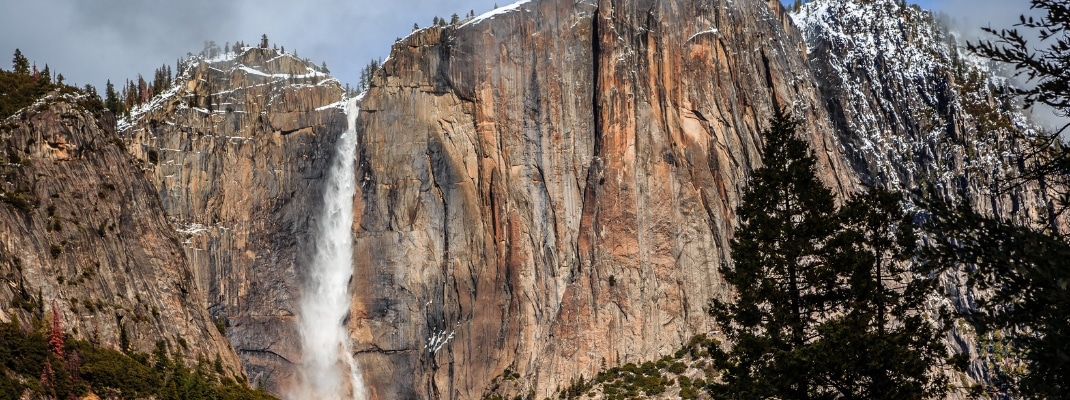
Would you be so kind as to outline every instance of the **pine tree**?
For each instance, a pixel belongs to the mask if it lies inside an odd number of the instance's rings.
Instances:
[[[357,89],[358,91],[362,91],[367,90],[370,86],[372,77],[374,73],[378,69],[380,65],[378,60],[373,59],[364,67],[363,67],[361,71]]]
[[[96,87],[90,84],[85,84],[82,89],[83,91],[89,98],[99,102],[101,101]],[[101,111],[104,109],[102,101],[99,105]]]
[[[450,22],[451,25],[455,25],[459,22],[459,18],[458,14],[454,13],[453,13],[451,17]]]
[[[266,34],[262,34],[260,45],[259,47],[265,49],[269,47],[269,42],[268,37]]]
[[[130,353],[130,345],[131,345],[130,341],[129,336],[125,328],[125,324],[120,322],[119,326],[120,340],[120,350],[125,353]]]
[[[980,331],[1007,333],[1013,349],[1022,355],[1026,370],[1019,376],[1008,377],[1018,386],[1013,389],[1026,398],[1064,398],[1070,391],[1070,353],[1067,349],[1070,333],[1070,235],[1055,233],[1061,231],[1059,219],[1070,207],[1070,145],[1065,140],[1070,124],[1063,121],[1055,129],[1035,134],[1032,130],[1015,138],[1028,146],[1020,163],[1026,169],[1006,187],[1015,188],[1028,182],[1036,183],[1046,194],[1056,196],[1047,207],[1047,223],[1051,231],[1039,231],[978,215],[967,208],[937,207],[948,211],[938,226],[950,233],[938,251],[972,274],[975,282],[996,292],[986,306],[971,316]],[[1063,117],[1070,111],[1070,75],[1066,66],[1070,61],[1070,2],[1063,0],[1031,0],[1031,16],[1021,15],[1016,28],[1001,30],[983,28],[993,39],[968,44],[969,49],[985,57],[1013,67],[1017,76],[1025,77],[1029,82],[1016,90],[1028,108],[1040,103],[1051,108],[1056,116]]]
[[[934,366],[944,365],[948,359],[943,338],[947,324],[926,319],[926,301],[936,290],[934,264],[919,261],[917,249],[918,237],[913,223],[914,215],[903,211],[899,194],[873,188],[869,192],[852,197],[837,213],[838,231],[825,247],[825,259],[837,276],[829,293],[836,293],[834,307],[838,314],[823,322],[819,329],[820,337],[808,348],[817,380],[823,387],[817,388],[822,397],[880,399],[917,399],[941,397],[947,392],[947,377],[934,371]],[[942,315],[949,315],[951,310],[940,310]]]
[[[47,85],[52,83],[51,75],[51,71],[47,63],[46,63],[44,67],[41,71],[41,77],[40,79],[43,84]]]
[[[109,110],[114,114],[117,115],[121,114],[120,109],[120,103],[114,86],[109,79],[106,83],[105,100],[105,108]]]
[[[23,54],[20,49],[17,48],[14,53],[13,62],[13,71],[18,74],[29,75],[30,73],[30,65],[29,61]]]
[[[52,315],[49,334],[49,346],[53,353],[61,359],[64,359],[64,332],[62,326],[61,314],[58,311],[55,300],[53,298],[52,305]]]
[[[942,339],[944,327],[923,318],[925,301],[936,288],[926,264],[915,262],[917,239],[911,216],[902,212],[898,195],[876,189],[851,198],[841,209],[835,210],[832,193],[815,177],[815,160],[807,144],[794,136],[798,122],[778,111],[764,133],[763,167],[755,170],[737,212],[741,222],[730,245],[733,264],[722,265],[721,274],[738,291],[734,305],[713,299],[709,311],[731,343],[728,351],[714,357],[724,372],[720,381],[709,386],[714,398],[851,399],[924,399],[946,394],[947,378],[932,371],[946,360]]]
[[[823,284],[829,274],[826,267],[820,264],[821,243],[833,234],[832,193],[816,179],[814,169],[816,162],[805,142],[794,137],[798,121],[777,110],[768,130],[763,131],[765,146],[762,153],[763,166],[754,171],[737,212],[740,222],[731,244],[732,263],[721,266],[724,279],[738,291],[733,304],[712,300],[709,311],[733,345],[721,358],[720,365],[725,371],[721,382],[712,385],[711,394],[718,398],[776,398],[809,399],[814,392],[814,380],[806,352],[810,339],[816,335],[819,322],[828,316],[822,312],[829,308],[829,294]]]
[[[955,207],[938,202],[927,206],[931,213],[929,230],[934,240],[926,249],[930,257],[940,263],[957,267],[969,274],[971,286],[994,294],[977,300],[977,310],[965,310],[965,319],[975,327],[980,337],[1004,336],[1002,344],[1019,356],[1024,368],[1002,369],[997,365],[994,373],[997,383],[1007,385],[999,388],[1026,399],[1063,399],[1070,390],[1070,315],[1070,244],[1056,233],[1035,230],[978,214],[966,205]]]
[[[127,79],[124,87],[123,92],[124,112],[128,112],[134,108],[138,96],[136,87],[131,80]]]
[[[139,74],[136,88],[137,92],[137,104],[140,105],[145,103],[149,100],[151,96],[149,91],[149,87],[147,83],[141,75]]]
[[[50,357],[46,357],[40,378],[40,383],[42,388],[47,395],[49,399],[56,399],[55,386],[56,380]]]
[[[153,78],[151,83],[151,87],[154,92],[160,92],[162,87],[164,83],[163,72],[163,68],[158,68],[154,71]]]
[[[1011,29],[999,30],[989,27],[981,27],[994,39],[967,43],[970,50],[990,59],[1014,67],[1016,76],[1027,78],[1028,84],[1019,86],[1030,89],[1016,89],[1027,108],[1042,104],[1054,110],[1054,114],[1060,117],[1070,114],[1070,75],[1066,66],[1070,61],[1070,2],[1063,0],[1031,0],[1031,8],[1038,17],[1021,15],[1019,24],[1014,25],[1026,30]],[[1031,132],[1016,138],[1031,147],[1024,152],[1026,169],[1010,186],[1017,187],[1021,182],[1036,181],[1048,191],[1057,193],[1056,206],[1049,209],[1048,223],[1055,227],[1057,215],[1070,208],[1070,145],[1063,138],[1070,128],[1070,124],[1061,119],[1060,125],[1050,132]]]

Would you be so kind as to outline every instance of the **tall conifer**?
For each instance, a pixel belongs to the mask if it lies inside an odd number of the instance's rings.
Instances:
[[[950,310],[926,310],[926,302],[936,289],[934,265],[918,258],[917,245],[919,238],[913,223],[914,215],[903,211],[899,194],[875,188],[852,197],[838,212],[837,233],[826,245],[824,258],[836,276],[829,282],[834,301],[831,316],[820,325],[818,338],[807,349],[814,364],[812,368],[820,392],[833,398],[898,399],[916,399],[940,397],[947,392],[947,378],[934,367],[945,365],[948,359],[943,337],[946,325],[940,317],[950,315]]]
[[[733,345],[722,361],[725,373],[720,384],[714,385],[714,394],[721,397],[809,399],[813,391],[813,380],[808,374],[810,367],[803,351],[814,334],[830,299],[818,283],[826,268],[817,263],[821,242],[833,234],[833,194],[816,179],[814,169],[816,162],[806,143],[795,137],[798,121],[778,109],[769,127],[762,134],[765,144],[762,155],[764,166],[754,171],[737,212],[740,221],[731,244],[732,263],[720,268],[725,280],[737,289],[737,299],[731,304],[714,299],[709,310]]]
[[[14,53],[13,60],[13,71],[20,74],[27,75],[30,73],[30,65],[29,61],[23,54],[20,49],[16,49]]]
[[[725,280],[737,290],[734,304],[713,299],[709,311],[731,343],[727,351],[714,357],[724,374],[709,389],[714,398],[845,399],[918,399],[942,396],[946,391],[946,380],[937,370],[946,358],[941,339],[944,325],[925,318],[924,302],[934,290],[932,276],[916,258],[915,245],[918,239],[911,216],[902,212],[898,195],[875,189],[851,199],[837,211],[832,193],[815,176],[815,160],[807,144],[794,136],[799,123],[779,110],[764,133],[763,167],[755,170],[738,208],[739,226],[731,243],[732,262],[720,268]]]

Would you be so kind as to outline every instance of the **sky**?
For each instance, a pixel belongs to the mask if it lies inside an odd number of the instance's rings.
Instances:
[[[106,79],[114,83],[135,78],[140,73],[150,80],[154,70],[164,64],[174,67],[176,60],[189,52],[198,53],[209,39],[221,46],[241,40],[249,45],[259,43],[262,34],[267,34],[270,41],[318,64],[325,61],[334,76],[347,83],[357,83],[361,68],[373,59],[386,58],[392,42],[410,33],[415,22],[422,27],[430,26],[435,16],[449,18],[454,12],[462,16],[473,10],[477,14],[492,10],[496,1],[508,4],[514,0],[257,0],[92,0],[0,0],[0,68],[10,71],[12,55],[17,47],[41,68],[47,63],[52,71],[62,73],[68,84],[94,84],[102,94]]]
[[[344,83],[357,83],[360,69],[372,59],[385,59],[394,40],[410,33],[413,23],[428,27],[435,16],[447,18],[454,13],[464,16],[471,10],[478,14],[492,10],[497,0],[227,0],[139,1],[117,0],[0,0],[0,56],[0,68],[10,69],[10,55],[18,48],[41,68],[47,63],[53,71],[62,73],[69,84],[93,84],[102,92],[106,79],[118,84],[141,73],[150,79],[156,68],[164,64],[173,66],[178,58],[201,51],[207,39],[222,45],[240,40],[251,44],[258,43],[261,34],[267,34],[270,41],[317,63],[325,62],[333,74]],[[1009,26],[1028,6],[1028,0],[918,0],[920,7],[944,11],[965,26],[976,27],[991,24],[996,27]],[[499,0],[503,6],[514,0]]]

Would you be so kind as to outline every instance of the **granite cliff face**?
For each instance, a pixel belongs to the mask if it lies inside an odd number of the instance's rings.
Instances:
[[[703,309],[709,298],[726,294],[716,270],[727,256],[735,209],[749,170],[758,164],[759,133],[775,107],[786,107],[805,119],[804,129],[820,161],[822,179],[841,193],[854,189],[858,176],[846,163],[804,56],[802,39],[775,1],[601,1],[525,1],[453,26],[420,30],[397,43],[364,98],[359,120],[354,298],[350,329],[375,398],[478,398],[505,369],[520,374],[514,392],[544,397],[568,379],[591,375],[602,366],[651,359],[671,352],[693,335],[713,329]]]
[[[191,58],[171,89],[120,122],[120,134],[154,185],[167,219],[181,235],[182,247],[194,273],[195,283],[207,296],[203,305],[214,317],[225,319],[227,336],[237,351],[253,383],[262,382],[267,390],[276,393],[293,378],[295,365],[301,362],[300,340],[293,320],[301,290],[302,268],[308,265],[314,210],[320,208],[323,181],[335,141],[346,128],[342,85],[315,65],[272,49],[247,48],[210,59]]]
[[[243,370],[235,352],[214,326],[203,306],[204,294],[196,284],[175,230],[167,223],[152,184],[142,174],[115,134],[115,121],[111,114],[96,114],[86,110],[78,96],[54,93],[3,121],[0,131],[0,269],[3,273],[0,289],[0,321],[9,322],[17,317],[26,327],[33,317],[42,318],[51,313],[53,301],[62,318],[65,332],[99,346],[120,350],[124,330],[131,350],[149,354],[161,339],[173,353],[179,351],[187,355],[187,362],[203,357],[209,361],[219,357],[231,377],[243,377]]]
[[[1036,218],[1044,194],[1029,186],[1004,196],[991,195],[992,180],[1009,174],[1017,148],[1009,133],[1029,127],[1026,120],[1001,101],[999,87],[981,63],[964,58],[926,12],[898,7],[898,1],[814,1],[790,16],[777,1],[526,0],[456,24],[419,30],[397,42],[360,103],[357,131],[352,302],[347,325],[372,398],[481,398],[501,375],[510,375],[501,393],[546,396],[575,377],[590,377],[602,367],[659,358],[714,327],[704,310],[710,298],[729,295],[716,270],[726,260],[740,194],[751,170],[759,165],[760,131],[776,107],[786,108],[804,120],[801,129],[819,160],[819,176],[841,198],[870,184],[912,190],[930,182],[945,197],[964,196],[980,210],[1023,220]],[[282,394],[302,361],[295,315],[310,260],[314,226],[334,145],[346,127],[342,86],[314,65],[271,49],[248,48],[219,57],[189,59],[175,86],[120,121],[118,134],[133,160],[90,117],[60,102],[30,114],[6,132],[5,207],[2,264],[24,267],[0,293],[14,299],[41,293],[115,302],[116,318],[84,317],[78,331],[113,346],[121,324],[135,330],[140,348],[154,343],[155,335],[210,350],[222,345],[203,310],[225,322],[227,338],[238,352],[222,354],[236,371],[239,357],[251,381]],[[54,276],[99,275],[102,291],[76,292]],[[949,300],[964,308],[969,298],[957,277],[948,275]],[[127,266],[156,280],[144,284],[130,276],[98,272]],[[93,207],[109,216],[66,219],[71,210]],[[124,162],[74,168],[99,153]],[[95,190],[69,199],[57,188],[74,184]],[[961,334],[955,343],[968,352],[977,345]],[[28,274],[54,277],[37,288]],[[144,308],[158,309],[160,316],[144,322]],[[985,377],[978,361],[969,380]],[[65,259],[74,249],[97,253]],[[42,215],[43,200],[59,204]],[[93,248],[94,232],[107,244]],[[61,253],[48,262],[57,242]]]
[[[590,376],[602,366],[653,359],[671,352],[692,335],[712,329],[703,309],[709,298],[726,294],[716,270],[726,259],[739,193],[758,159],[759,131],[776,106],[787,108],[806,121],[802,128],[820,162],[819,175],[841,198],[866,184],[909,190],[931,185],[938,196],[965,199],[986,213],[1022,221],[1040,218],[1045,195],[1030,185],[1005,194],[993,194],[994,183],[1019,167],[1012,132],[1030,129],[1028,122],[1001,94],[1004,86],[982,62],[964,56],[954,37],[928,13],[890,1],[813,1],[790,17],[776,1],[545,1],[521,2],[451,26],[419,30],[396,44],[363,101],[360,118],[353,319],[349,326],[376,397],[475,398],[485,394],[495,376],[512,374],[506,393],[533,393],[539,399],[578,376]],[[972,337],[957,331],[953,346],[976,359],[968,380],[984,379],[985,372]],[[973,296],[959,276],[944,276],[949,301],[965,309]]]
[[[1019,220],[1043,219],[1036,206],[1045,202],[1036,186],[1027,186],[1005,196],[993,196],[993,183],[1013,175],[1020,162],[1020,150],[1013,134],[1033,128],[1013,102],[1007,80],[996,77],[987,63],[962,48],[964,41],[950,30],[948,21],[939,21],[930,13],[915,6],[905,7],[894,1],[816,1],[808,3],[791,16],[804,34],[810,53],[810,64],[837,132],[858,174],[869,184],[899,189],[918,189],[930,183],[937,194],[950,198],[963,197],[981,210]]]

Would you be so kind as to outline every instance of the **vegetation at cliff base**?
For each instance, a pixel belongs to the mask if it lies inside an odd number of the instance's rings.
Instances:
[[[82,398],[91,393],[107,398],[133,399],[138,398],[177,399],[275,399],[266,393],[249,388],[243,378],[228,375],[217,358],[213,363],[200,358],[193,369],[185,365],[181,351],[169,352],[163,341],[157,342],[157,348],[151,355],[129,351],[124,352],[95,346],[84,340],[76,340],[65,334],[57,313],[51,311],[42,318],[33,318],[29,329],[24,328],[17,317],[10,323],[0,323],[0,398],[9,399],[22,398],[25,393],[51,399]],[[35,304],[35,310],[40,310],[40,305]]]
[[[706,377],[718,375],[710,359],[711,354],[721,354],[721,343],[707,335],[696,335],[686,344],[672,354],[666,355],[655,361],[647,361],[639,363],[629,363],[609,368],[604,367],[591,379],[586,379],[582,376],[569,382],[567,386],[558,389],[550,399],[582,399],[595,397],[610,400],[619,400],[642,399],[653,397],[679,398],[684,400],[697,399],[708,386]],[[506,398],[495,393],[483,397],[488,400],[501,400]],[[503,376],[519,378],[518,374],[512,376],[508,370]]]

